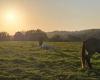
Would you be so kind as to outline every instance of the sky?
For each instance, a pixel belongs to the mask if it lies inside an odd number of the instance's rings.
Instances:
[[[38,29],[36,28],[42,29],[42,30],[47,32],[48,31],[62,30],[63,31],[73,31],[87,29],[100,28],[100,0],[0,0],[0,29],[1,27],[0,32],[5,31],[11,34],[13,34],[17,31],[26,31],[32,29]]]

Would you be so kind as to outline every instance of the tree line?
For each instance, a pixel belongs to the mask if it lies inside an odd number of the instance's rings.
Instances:
[[[62,41],[61,37],[59,36],[61,35],[55,35],[49,38],[50,37],[46,34],[47,33],[39,29],[35,30],[29,30],[25,32],[24,31],[20,31],[16,32],[13,36],[9,35],[9,33],[5,32],[0,32],[0,41],[41,41],[39,40],[46,41]]]
[[[24,32],[25,31],[20,31],[16,32],[13,36],[9,35],[9,33],[5,32],[0,32],[0,41],[11,41],[9,40],[18,41],[34,41],[43,40],[47,40],[48,38],[45,32],[39,29],[35,30],[31,30]]]
[[[48,34],[48,32],[45,32],[39,29],[35,30],[31,30],[25,31],[20,31],[16,32],[13,36],[9,35],[9,33],[5,32],[0,32],[0,41],[40,41],[41,40],[46,41],[61,42],[76,41],[82,41],[90,37],[93,37],[100,38],[100,29],[85,30],[83,31],[73,32],[69,32],[65,31],[67,32],[63,31],[65,32],[60,31],[62,32],[57,31],[56,33],[54,32],[52,32]],[[54,34],[52,36],[49,34]]]
[[[39,40],[47,41],[60,42],[67,41],[71,39],[74,39],[72,40],[76,39],[76,38],[70,35],[68,39],[64,39],[61,35],[56,34],[51,37],[48,36],[47,33],[39,29],[35,30],[31,30],[24,32],[25,31],[20,31],[16,32],[13,36],[9,35],[9,33],[5,32],[0,32],[0,41],[41,41]]]

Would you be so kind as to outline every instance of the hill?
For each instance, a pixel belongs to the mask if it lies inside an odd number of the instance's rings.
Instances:
[[[91,37],[100,38],[100,29],[88,29],[88,30],[74,31],[59,31],[47,32],[47,36],[50,38],[54,36],[55,35],[60,35],[63,40],[68,41],[82,41],[86,39]]]

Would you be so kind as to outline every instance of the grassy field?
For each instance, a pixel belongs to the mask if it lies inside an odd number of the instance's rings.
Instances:
[[[80,61],[81,45],[82,47],[81,43],[77,42],[55,42],[47,43],[53,46],[57,47],[57,49],[55,50],[46,50],[39,48],[36,44],[36,42],[24,41],[23,42],[19,41],[20,42],[14,41],[10,41],[8,42],[0,42],[0,80],[100,80],[100,54],[95,54],[92,59],[94,69],[92,70],[81,70],[80,65]]]

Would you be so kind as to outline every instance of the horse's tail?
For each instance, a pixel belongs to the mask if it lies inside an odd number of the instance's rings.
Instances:
[[[85,66],[85,51],[86,45],[85,47],[85,42],[83,41],[82,49],[81,58],[81,63],[83,69]]]

